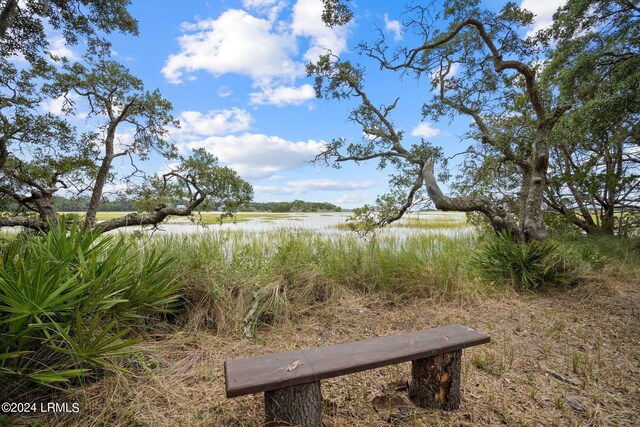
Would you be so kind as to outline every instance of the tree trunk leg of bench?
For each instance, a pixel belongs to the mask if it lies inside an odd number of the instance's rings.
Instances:
[[[435,408],[449,411],[458,409],[460,404],[460,382],[462,349],[454,352],[439,355],[428,358],[419,359],[412,362],[412,380],[409,389],[409,396],[417,406],[425,408]]]
[[[319,381],[311,383],[305,384],[265,392],[264,396],[265,400],[266,426],[292,426],[317,427],[321,426],[322,416],[322,395]]]

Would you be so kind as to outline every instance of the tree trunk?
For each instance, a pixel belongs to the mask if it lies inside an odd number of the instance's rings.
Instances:
[[[105,155],[98,171],[86,214],[85,221],[85,228],[89,229],[93,229],[95,225],[96,216],[102,199],[104,188],[106,184],[108,175],[110,171],[114,153],[115,125],[111,124],[107,133],[107,137],[105,139]]]
[[[433,162],[427,162],[424,166],[422,172],[426,190],[428,195],[438,210],[447,211],[474,212],[480,212],[485,215],[496,232],[506,231],[512,234],[516,239],[519,235],[519,228],[509,213],[503,207],[496,204],[490,199],[486,197],[471,196],[463,197],[448,197],[444,195],[437,182],[434,172],[434,166]]]
[[[521,199],[520,220],[520,228],[522,236],[525,242],[540,241],[547,239],[549,234],[543,219],[542,208],[544,194],[547,184],[547,174],[549,153],[548,130],[544,127],[538,130],[538,135],[533,145],[533,151],[530,166],[530,170],[523,185],[526,186],[523,190],[523,194],[527,194],[525,198]]]
[[[19,12],[18,0],[9,0],[3,9],[0,13],[0,38],[4,38],[6,35],[11,25],[13,20]]]
[[[317,427],[321,426],[322,420],[322,396],[319,380],[317,382],[299,385],[271,391],[268,391],[264,393],[266,418],[265,421],[265,426],[295,426],[300,425],[304,427]]]
[[[430,358],[419,359],[412,362],[412,380],[409,389],[409,396],[417,406],[425,408],[432,408],[445,410],[449,411],[458,409],[460,404],[460,388],[461,364],[462,350],[458,350],[451,353],[438,355]]]

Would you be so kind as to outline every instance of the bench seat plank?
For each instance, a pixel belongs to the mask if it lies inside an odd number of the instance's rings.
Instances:
[[[318,381],[324,379],[433,356],[489,342],[489,336],[462,325],[451,325],[399,335],[371,339],[322,347],[226,361],[224,365],[225,372],[226,394],[228,398],[278,389]]]

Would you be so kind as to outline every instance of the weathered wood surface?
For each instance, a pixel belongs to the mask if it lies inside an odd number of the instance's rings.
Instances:
[[[320,382],[314,382],[276,390],[268,391],[264,393],[265,407],[265,426],[291,426],[320,427],[322,424],[322,408],[323,410]]]
[[[460,396],[461,366],[462,350],[458,350],[451,353],[442,354],[427,358],[412,361],[412,380],[409,386],[409,396],[418,407],[440,409],[450,411],[458,409],[460,404]]]
[[[396,336],[377,338],[316,348],[248,358],[225,361],[226,396],[230,398],[248,394],[280,389],[297,385],[316,382],[324,379],[433,356],[439,354],[452,352],[491,341],[489,336],[462,325],[450,325]]]

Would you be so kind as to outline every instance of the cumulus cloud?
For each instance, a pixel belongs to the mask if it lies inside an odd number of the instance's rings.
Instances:
[[[179,114],[179,118],[181,125],[180,129],[175,130],[175,133],[184,137],[192,137],[220,135],[248,130],[253,119],[250,113],[245,110],[236,108],[221,110],[212,110],[205,114],[198,111],[184,111]]]
[[[46,113],[50,113],[59,116],[64,115],[68,113],[72,114],[72,118],[83,120],[88,117],[88,113],[85,111],[81,111],[73,110],[73,105],[66,102],[65,97],[59,95],[59,97],[43,100],[39,105],[42,110]],[[69,93],[67,96],[70,101],[75,102],[79,102],[80,96],[74,93]]]
[[[49,44],[49,52],[54,55],[58,57],[64,57],[70,60],[74,60],[78,58],[73,51],[66,45],[66,40],[61,36],[54,36],[48,40]]]
[[[313,97],[310,85],[294,86],[295,79],[305,76],[305,64],[316,59],[329,50],[338,55],[346,49],[347,27],[328,28],[321,19],[323,8],[322,0],[298,0],[293,7],[290,21],[277,19],[285,4],[282,0],[243,0],[243,7],[258,16],[253,15],[245,10],[229,9],[216,18],[211,18],[192,23],[182,23],[183,35],[178,38],[179,52],[168,57],[162,70],[163,74],[168,81],[176,84],[194,77],[184,75],[197,71],[205,71],[215,76],[232,73],[249,76],[257,91],[250,94],[252,103],[281,105],[288,104],[298,105]]]
[[[387,13],[384,13],[385,30],[392,34],[394,39],[396,42],[402,40],[402,26],[398,20],[390,20]]]
[[[135,136],[135,129],[131,128],[127,128],[119,132],[116,132],[114,140],[114,149],[116,153],[123,152],[127,150],[134,144]]]
[[[426,138],[435,137],[441,135],[441,130],[432,127],[430,123],[426,122],[422,122],[413,129],[411,133],[412,136]]]
[[[308,37],[311,39],[309,48],[304,55],[305,61],[309,62],[317,60],[319,56],[325,54],[329,49],[333,54],[338,55],[346,49],[346,43],[347,29],[343,27],[339,27],[329,28],[322,20],[323,4],[322,0],[298,0],[294,6],[293,11],[293,20],[291,26],[292,31],[294,35]]]
[[[328,179],[310,179],[308,180],[295,180],[286,182],[286,184],[281,186],[254,186],[255,191],[263,194],[280,195],[298,195],[303,194],[309,191],[343,191],[367,189],[374,186],[376,182],[370,181],[340,181]]]
[[[259,92],[250,93],[251,103],[259,105],[266,104],[281,106],[289,104],[295,105],[299,105],[315,97],[315,89],[309,84],[305,84],[297,87],[290,87],[280,86],[273,88],[268,87],[264,88]]]
[[[44,112],[49,113],[56,115],[61,115],[64,113],[65,103],[65,98],[61,96],[53,99],[45,100],[40,103],[40,107]]]
[[[218,96],[222,98],[225,98],[233,94],[233,93],[228,87],[224,86],[220,86],[218,89]]]
[[[527,36],[533,36],[537,31],[548,28],[553,22],[553,14],[566,3],[566,0],[523,0],[520,5],[520,7],[534,13],[536,15],[534,19],[533,26],[527,34]]]
[[[246,9],[250,9],[261,15],[267,16],[269,20],[273,22],[277,17],[281,10],[286,6],[286,2],[281,0],[243,0],[243,7]]]
[[[297,52],[296,40],[290,34],[274,31],[270,22],[253,16],[242,10],[229,9],[216,19],[207,19],[191,24],[183,24],[184,35],[179,38],[180,52],[169,56],[162,70],[163,75],[171,82],[180,83],[185,72],[204,70],[216,76],[226,73],[235,73],[249,76],[258,84],[267,84],[276,77],[293,79],[304,74],[304,66],[292,60],[291,55]]]
[[[251,179],[267,178],[280,171],[291,170],[303,166],[321,152],[325,145],[324,142],[312,140],[295,142],[288,141],[280,137],[246,133],[241,135],[211,136],[200,140],[188,142],[186,146],[190,149],[203,148],[217,156],[220,160],[234,169],[244,178]]]

